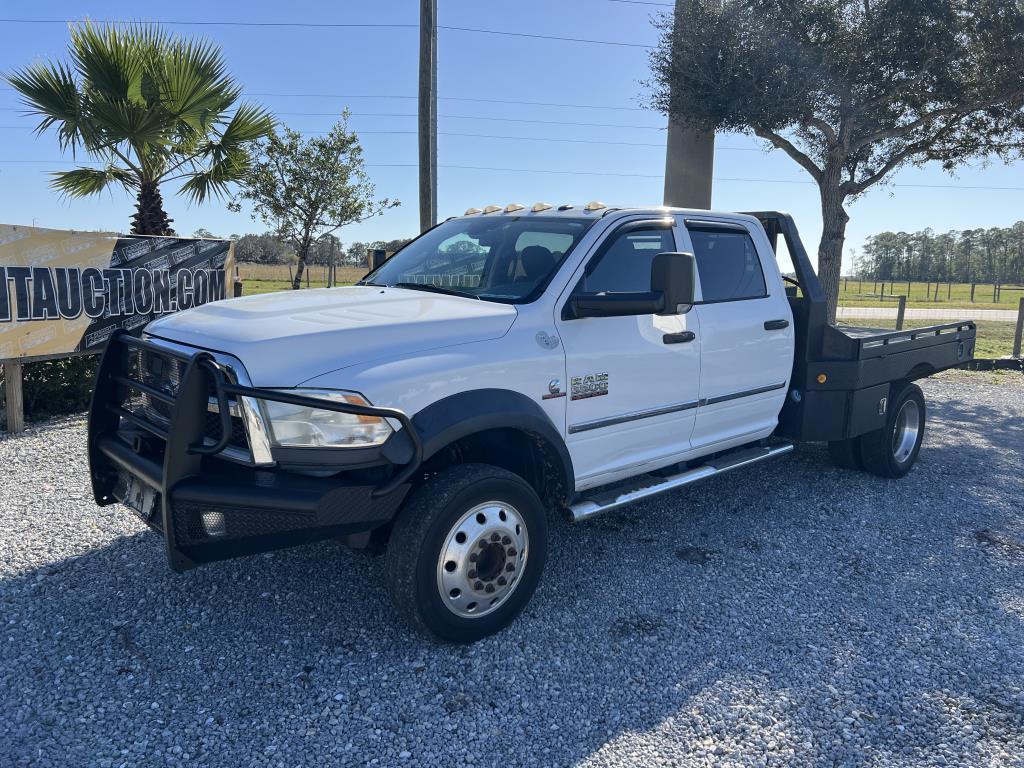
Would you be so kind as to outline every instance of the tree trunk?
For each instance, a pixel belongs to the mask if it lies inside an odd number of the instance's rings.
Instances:
[[[304,273],[311,244],[309,240],[303,240],[297,250],[297,263],[295,272],[292,283],[292,290],[299,290],[302,286],[302,278]]]
[[[141,184],[137,197],[137,210],[132,219],[133,223],[130,234],[166,236],[175,234],[171,226],[172,221],[164,211],[162,198],[157,181],[145,181]]]
[[[835,184],[822,185],[821,190],[821,202],[823,226],[821,239],[818,250],[818,276],[826,298],[828,322],[835,323],[840,283],[842,254],[845,237],[845,231],[849,218],[843,207],[843,198],[839,191],[837,179]]]

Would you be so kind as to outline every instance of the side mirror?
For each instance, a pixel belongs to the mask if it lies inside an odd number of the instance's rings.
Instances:
[[[662,294],[664,301],[663,308],[656,314],[665,315],[686,314],[694,304],[696,265],[694,254],[688,253],[663,252],[656,255],[652,261],[651,274],[651,286],[653,292]]]

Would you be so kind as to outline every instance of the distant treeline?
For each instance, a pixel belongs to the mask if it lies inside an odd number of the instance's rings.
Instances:
[[[860,279],[930,281],[968,283],[1024,283],[1024,220],[1006,228],[976,229],[936,234],[930,229],[912,233],[898,232],[885,232],[869,237],[855,261],[854,275]]]
[[[386,241],[354,242],[345,247],[337,237],[330,235],[312,245],[307,264],[328,265],[333,260],[336,265],[368,266],[368,254],[375,250],[396,251],[410,240],[398,239]],[[237,261],[244,263],[267,264],[291,264],[296,262],[295,248],[291,245],[279,239],[271,233],[262,234],[230,235],[230,239],[236,240],[235,257]],[[215,237],[206,230],[197,230],[195,237]]]

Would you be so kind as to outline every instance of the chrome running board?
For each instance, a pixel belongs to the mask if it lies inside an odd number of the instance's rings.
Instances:
[[[742,467],[763,461],[792,451],[794,446],[791,442],[774,446],[749,448],[726,454],[714,459],[703,465],[665,478],[652,484],[629,490],[615,490],[589,498],[582,499],[570,505],[568,509],[573,522],[578,522],[650,497],[655,496]]]

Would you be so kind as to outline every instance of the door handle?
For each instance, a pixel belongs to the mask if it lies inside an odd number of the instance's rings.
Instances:
[[[784,319],[768,320],[764,322],[764,330],[779,330],[787,328],[789,325],[789,321]]]
[[[685,332],[673,333],[668,333],[663,335],[663,343],[666,344],[687,343],[692,341],[696,338],[694,332],[690,331],[683,331]]]

